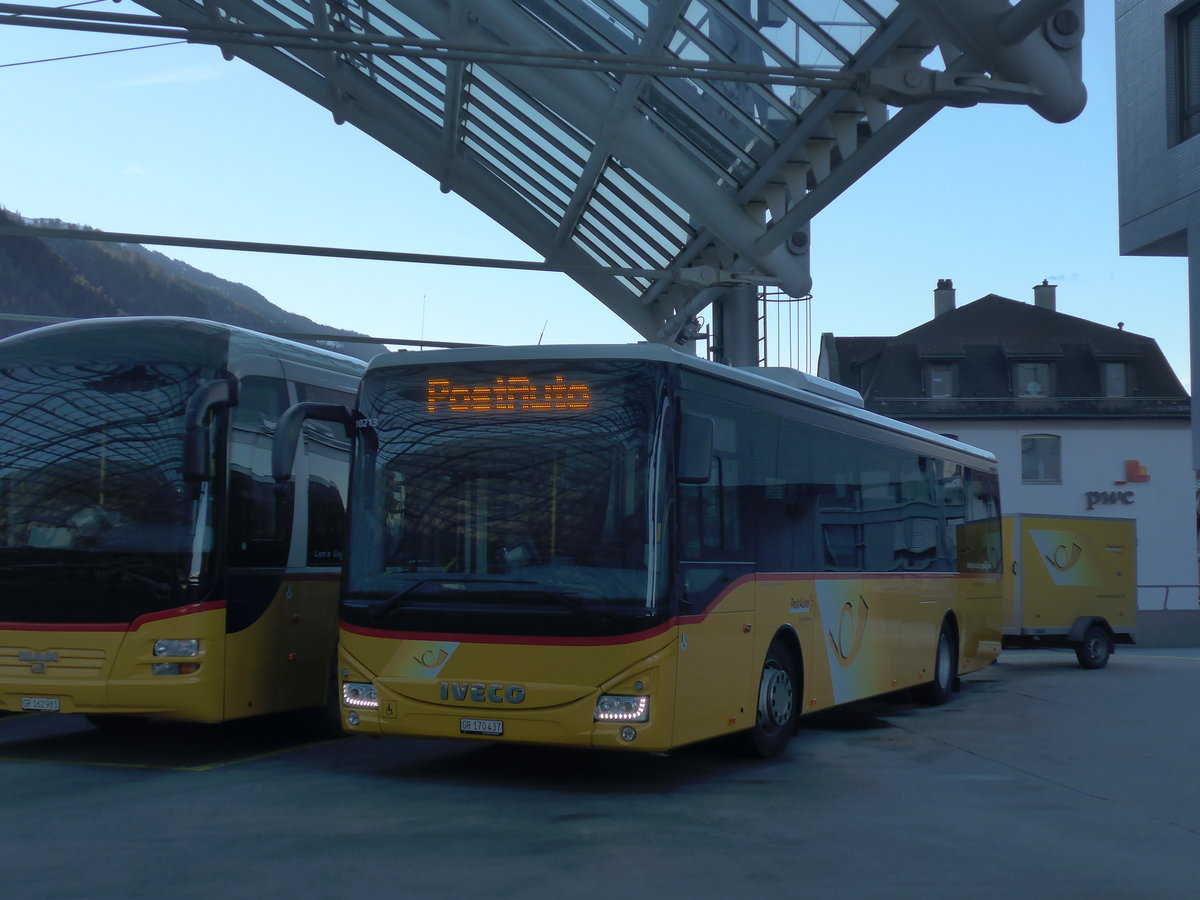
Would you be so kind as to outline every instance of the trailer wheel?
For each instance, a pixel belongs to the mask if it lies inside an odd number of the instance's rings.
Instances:
[[[755,726],[742,734],[742,749],[748,755],[760,758],[770,758],[780,755],[786,747],[796,726],[799,693],[795,659],[786,644],[777,637],[771,644],[763,664],[756,704]]]
[[[1085,669],[1099,669],[1105,667],[1112,652],[1112,640],[1107,630],[1099,624],[1091,624],[1084,635],[1083,639],[1075,648],[1076,655],[1080,666]]]

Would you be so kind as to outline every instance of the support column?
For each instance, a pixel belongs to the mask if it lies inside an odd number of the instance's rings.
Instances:
[[[1189,303],[1191,424],[1193,469],[1200,471],[1200,223],[1193,222],[1188,228],[1188,299]]]
[[[734,366],[754,367],[758,365],[758,292],[755,286],[747,284],[729,288],[713,305],[713,322],[715,357],[718,361]]]

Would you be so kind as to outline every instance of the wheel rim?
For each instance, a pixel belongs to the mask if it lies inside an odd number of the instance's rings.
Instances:
[[[1106,641],[1102,635],[1093,633],[1088,640],[1087,647],[1089,657],[1093,660],[1097,661],[1101,659],[1105,656],[1107,648]]]
[[[938,684],[944,687],[948,686],[952,677],[951,672],[952,664],[949,639],[946,634],[942,633],[939,638],[935,673]]]
[[[767,731],[773,733],[785,726],[791,719],[794,706],[794,697],[792,681],[786,670],[775,660],[771,659],[765,663],[761,682],[758,706],[758,717],[760,725]]]

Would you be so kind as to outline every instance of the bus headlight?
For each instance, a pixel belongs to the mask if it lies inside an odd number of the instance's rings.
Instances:
[[[595,721],[628,722],[647,722],[649,717],[648,711],[649,707],[648,697],[639,695],[613,695],[605,694],[598,697],[595,713]]]
[[[153,648],[154,657],[194,657],[199,654],[199,639],[160,639],[155,641]]]
[[[344,706],[353,708],[368,709],[377,709],[379,705],[377,690],[372,683],[342,682],[342,701]]]

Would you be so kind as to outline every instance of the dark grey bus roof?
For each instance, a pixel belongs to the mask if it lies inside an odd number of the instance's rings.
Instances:
[[[366,366],[361,360],[329,350],[265,334],[237,326],[199,318],[168,316],[131,316],[80,319],[52,324],[22,332],[0,340],[0,356],[9,348],[31,349],[46,340],[95,332],[99,338],[101,334],[134,330],[153,333],[204,336],[228,339],[228,362],[233,366],[239,356],[268,354],[273,356],[320,368],[361,376]]]
[[[497,361],[625,359],[663,362],[700,372],[720,379],[784,397],[855,420],[929,442],[995,463],[997,458],[991,452],[864,409],[860,395],[850,389],[795,370],[758,369],[736,368],[716,363],[655,343],[646,342],[626,345],[548,345],[505,347],[499,346],[388,353],[375,357],[368,365],[366,378],[389,369],[400,369],[413,366]]]

